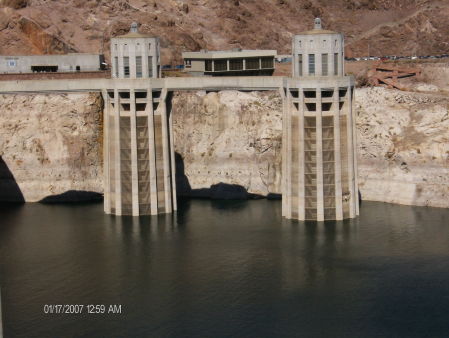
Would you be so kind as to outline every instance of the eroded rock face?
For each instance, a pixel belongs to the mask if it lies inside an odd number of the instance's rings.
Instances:
[[[357,114],[359,174],[359,187],[363,199],[411,205],[424,205],[449,208],[449,99],[443,95],[414,93],[380,88],[365,88],[356,90],[354,108]],[[281,192],[281,146],[282,130],[281,101],[277,93],[255,93],[223,92],[219,93],[182,94],[174,100],[175,150],[183,157],[185,174],[193,189],[206,188],[219,182],[242,185],[251,193],[264,195]]]
[[[219,183],[241,186],[250,193],[261,195],[281,193],[282,104],[278,92],[246,92],[224,91],[217,93],[194,92],[177,94],[173,99],[173,113],[175,149],[180,160],[177,164],[178,192],[182,194],[196,188],[198,197],[203,190]],[[5,191],[9,191],[8,200],[38,201],[48,196],[61,194],[73,190],[102,192],[102,132],[101,128],[102,100],[99,94],[71,94],[67,95],[18,95],[0,96],[0,201],[5,200]],[[363,199],[412,205],[425,205],[449,208],[449,99],[443,94],[404,92],[379,88],[356,89],[354,107],[356,111],[359,148],[359,186]]]
[[[69,94],[67,95],[0,95],[0,149],[1,165],[0,171],[4,173],[0,178],[0,201],[11,200],[17,201],[22,193],[24,200],[30,202],[39,201],[48,196],[61,194],[72,190],[102,192],[102,130],[101,126],[102,118],[102,98],[96,94]]]
[[[251,193],[265,195],[271,192],[278,193],[281,189],[281,152],[282,130],[282,105],[280,96],[278,92],[255,92],[247,93],[232,91],[223,91],[218,93],[183,93],[174,97],[173,103],[175,150],[183,158],[185,174],[192,189],[208,188],[214,184],[223,183],[241,185]]]
[[[424,94],[398,91],[381,88],[364,88],[356,91],[355,108],[357,112],[357,123],[359,147],[359,186],[363,199],[411,205],[422,205],[440,207],[449,207],[449,100],[446,95]]]

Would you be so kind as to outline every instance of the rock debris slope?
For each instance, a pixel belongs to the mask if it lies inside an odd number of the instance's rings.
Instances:
[[[276,49],[282,54],[291,53],[291,36],[311,28],[312,18],[320,16],[328,29],[345,33],[347,46],[346,55],[351,56],[382,55],[440,54],[449,52],[447,18],[449,14],[449,0],[249,0],[18,0],[0,0],[0,54],[30,54],[61,53],[74,51],[97,53],[103,51],[108,57],[110,37],[127,32],[132,21],[140,22],[142,32],[161,37],[162,45],[162,60],[164,64],[181,62],[181,52],[186,50],[243,48],[252,49]]]

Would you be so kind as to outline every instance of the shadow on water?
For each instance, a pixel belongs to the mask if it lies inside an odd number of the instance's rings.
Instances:
[[[22,203],[26,202],[25,201],[24,197],[13,175],[8,166],[0,155],[0,202]]]
[[[99,202],[103,201],[103,196],[101,193],[89,191],[70,190],[63,193],[56,195],[51,195],[46,197],[39,201],[40,203],[47,204],[70,203],[76,203],[95,202]]]
[[[182,198],[186,197],[216,200],[220,200],[220,206],[225,205],[234,206],[240,204],[235,202],[235,200],[240,200],[259,199],[264,197],[256,194],[248,193],[246,189],[241,185],[224,183],[222,182],[213,185],[207,188],[192,189],[188,178],[185,174],[185,170],[184,161],[182,157],[179,153],[175,153],[176,175],[177,195]],[[278,197],[273,194],[273,199],[278,199]],[[223,199],[230,202],[222,203]]]

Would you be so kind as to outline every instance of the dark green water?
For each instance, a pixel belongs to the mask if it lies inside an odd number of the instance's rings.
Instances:
[[[2,288],[4,338],[18,337],[449,337],[449,210],[364,202],[358,220],[338,223],[308,224],[281,219],[280,202],[263,200],[228,203],[194,200],[183,202],[177,214],[172,216],[132,218],[115,218],[103,214],[102,205],[54,206],[31,204],[18,207],[4,206],[0,208],[0,284]],[[44,304],[122,304],[122,314],[88,314],[86,307],[82,314],[44,314]]]

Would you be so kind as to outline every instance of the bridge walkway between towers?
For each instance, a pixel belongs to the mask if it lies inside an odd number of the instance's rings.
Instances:
[[[55,80],[42,80],[0,81],[0,94],[29,93],[59,93],[82,92],[101,92],[105,89],[115,89],[124,90],[148,88],[161,89],[166,89],[169,91],[180,91],[203,90],[207,91],[230,90],[258,91],[269,90],[277,90],[283,87],[286,78],[282,77],[277,77],[267,76],[265,77],[202,77],[180,78],[140,79],[77,79]]]

